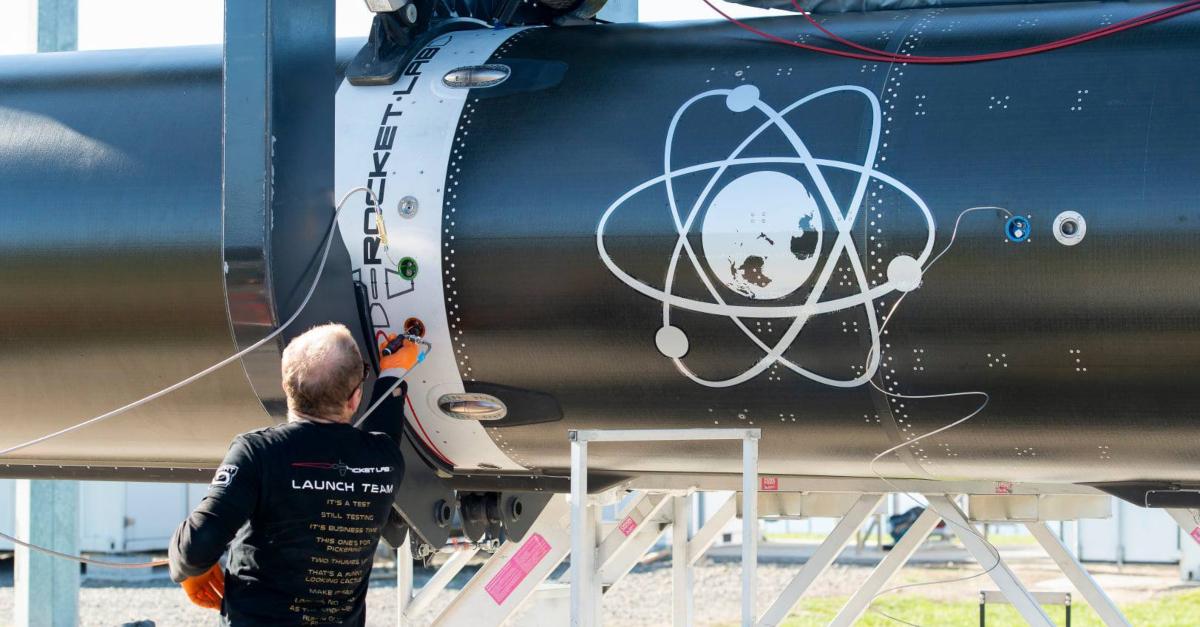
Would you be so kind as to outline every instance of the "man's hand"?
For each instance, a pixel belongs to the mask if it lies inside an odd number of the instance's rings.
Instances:
[[[185,579],[181,584],[189,599],[198,606],[219,611],[224,594],[224,577],[221,565],[217,564],[203,574]]]
[[[394,334],[388,336],[387,341],[380,345],[381,356],[380,365],[381,370],[385,371],[391,369],[401,369],[408,370],[415,366],[420,354],[420,347],[417,343],[410,341],[404,341],[399,349],[389,355],[382,355],[383,349],[391,342],[398,337]]]

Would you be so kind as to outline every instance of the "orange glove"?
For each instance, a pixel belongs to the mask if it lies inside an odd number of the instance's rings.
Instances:
[[[408,370],[414,367],[418,360],[420,353],[420,347],[417,343],[410,341],[405,341],[397,351],[389,355],[382,355],[383,349],[393,340],[398,336],[396,334],[392,334],[387,337],[387,341],[381,343],[380,348],[381,357],[380,364],[381,370],[398,369]]]
[[[180,584],[191,601],[198,606],[219,611],[224,594],[224,575],[220,565],[217,564],[203,574],[187,578]]]

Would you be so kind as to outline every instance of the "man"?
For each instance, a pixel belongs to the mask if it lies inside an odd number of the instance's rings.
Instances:
[[[221,611],[224,625],[364,625],[365,597],[375,549],[403,474],[403,460],[397,444],[389,435],[363,432],[350,424],[360,404],[368,369],[349,330],[340,324],[317,326],[294,339],[283,352],[282,371],[288,409],[288,423],[237,435],[211,484],[208,495],[176,531],[169,546],[170,572],[196,604]],[[383,369],[413,366],[416,348],[412,346],[388,357]],[[225,572],[217,562],[232,539],[230,555]]]

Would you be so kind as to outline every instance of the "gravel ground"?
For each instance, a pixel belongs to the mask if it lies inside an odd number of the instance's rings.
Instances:
[[[179,588],[164,578],[138,583],[110,583],[87,581],[81,591],[81,626],[110,627],[134,620],[154,620],[159,626],[204,627],[217,625],[215,613],[190,605]],[[669,563],[639,567],[610,590],[604,598],[605,625],[627,627],[670,625],[671,588]],[[698,625],[736,624],[740,613],[740,567],[735,563],[706,561],[695,569],[695,606]],[[1119,569],[1114,565],[1092,565],[1091,571],[1118,603],[1146,599],[1181,587],[1176,566],[1127,565]],[[853,593],[870,572],[869,566],[835,565],[809,589],[810,596],[845,597]],[[1045,558],[1006,557],[1022,579],[1032,588],[1068,591],[1069,585]],[[995,587],[986,577],[918,587],[895,593],[951,601],[973,600],[981,589]],[[368,598],[368,626],[395,626],[395,585],[391,577],[378,577],[372,584]],[[761,564],[759,570],[758,608],[764,609],[799,569],[799,565]],[[909,567],[892,584],[937,581],[958,578],[980,572],[974,565]],[[0,625],[11,625],[13,597],[11,567],[0,560]],[[454,592],[443,592],[416,624],[425,626],[451,599]],[[467,568],[455,582],[460,587],[475,569]],[[523,624],[519,617],[509,624]]]

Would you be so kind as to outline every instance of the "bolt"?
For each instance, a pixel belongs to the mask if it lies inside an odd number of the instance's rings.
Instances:
[[[399,201],[398,210],[401,216],[407,219],[410,219],[416,216],[419,206],[418,200],[412,196],[405,196]]]

